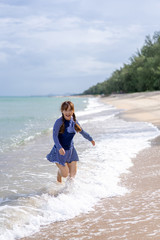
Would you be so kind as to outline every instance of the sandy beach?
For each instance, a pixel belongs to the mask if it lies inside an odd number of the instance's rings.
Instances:
[[[160,126],[160,91],[155,91],[157,92],[146,92],[138,93],[126,94],[122,94],[112,95],[109,97],[102,98],[103,103],[108,103],[116,107],[117,108],[124,110],[121,117],[125,118],[129,120],[134,120],[138,121],[149,122],[157,126]]]
[[[120,185],[126,186],[129,191],[126,195],[122,196],[114,197],[103,199],[98,203],[93,210],[87,214],[83,214],[73,219],[63,222],[59,222],[43,227],[40,232],[28,237],[22,239],[25,240],[33,239],[44,240],[54,239],[58,240],[71,239],[69,240],[77,239],[116,240],[120,239],[133,240],[160,240],[160,188],[159,190],[160,182],[160,136],[155,139],[151,141],[151,146],[140,152],[133,160],[133,165],[129,170],[129,174],[123,174],[121,177]],[[152,123],[159,128],[160,126],[160,92],[148,92],[146,93],[141,93],[114,95],[100,99],[105,103],[109,104],[123,110],[120,116],[126,120],[131,121],[140,121]]]

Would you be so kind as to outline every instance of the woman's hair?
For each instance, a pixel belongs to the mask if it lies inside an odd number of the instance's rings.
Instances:
[[[73,112],[73,119],[75,123],[75,128],[76,132],[81,132],[82,130],[80,126],[76,123],[76,116],[74,112],[74,104],[70,101],[66,101],[62,103],[61,108],[61,112],[63,112],[63,111],[68,109],[70,106],[70,108]],[[65,129],[65,123],[64,125],[65,119],[63,113],[62,114],[62,118],[63,122],[60,128],[59,133],[64,133]]]

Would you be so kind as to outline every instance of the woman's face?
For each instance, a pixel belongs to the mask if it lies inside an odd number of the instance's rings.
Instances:
[[[62,112],[64,116],[65,119],[69,121],[70,119],[71,121],[71,118],[74,112],[73,109],[72,111],[70,106],[66,109],[68,110],[63,110]]]

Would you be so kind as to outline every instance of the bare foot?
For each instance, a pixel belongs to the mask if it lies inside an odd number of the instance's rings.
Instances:
[[[62,183],[62,178],[59,172],[59,171],[58,169],[57,177],[57,181],[60,183]]]

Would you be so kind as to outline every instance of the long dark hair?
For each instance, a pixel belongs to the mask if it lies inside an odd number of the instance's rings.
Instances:
[[[61,108],[61,112],[63,112],[63,111],[68,109],[70,106],[70,108],[73,112],[73,119],[75,123],[75,128],[76,132],[81,132],[82,130],[80,126],[76,123],[76,116],[74,112],[74,104],[70,101],[66,101],[62,103]],[[62,118],[63,122],[60,128],[59,133],[64,133],[65,129],[65,123],[64,125],[65,119],[63,113],[62,114]]]

